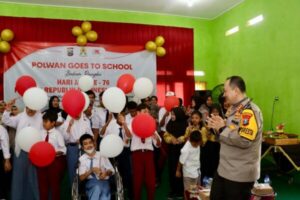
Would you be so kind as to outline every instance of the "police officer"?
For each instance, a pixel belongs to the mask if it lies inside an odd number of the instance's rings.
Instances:
[[[263,121],[261,110],[246,96],[246,88],[244,80],[238,76],[232,76],[227,79],[224,86],[224,96],[231,106],[231,108],[226,112],[227,118],[226,122],[220,116],[211,116],[207,119],[208,127],[216,130],[218,139],[221,145],[219,166],[217,172],[214,177],[210,195],[210,200],[247,200],[251,198],[251,190],[255,181],[259,179],[260,173],[260,163]]]

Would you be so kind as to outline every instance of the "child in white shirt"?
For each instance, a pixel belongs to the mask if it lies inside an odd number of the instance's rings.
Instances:
[[[176,177],[181,177],[182,175],[181,171],[183,171],[183,177],[184,189],[185,191],[189,190],[192,185],[197,185],[198,180],[200,175],[200,146],[202,142],[201,132],[200,134],[199,130],[194,130],[196,131],[191,132],[189,139],[185,144],[181,150],[181,154],[179,160],[176,172]],[[186,196],[185,199],[187,199]]]
[[[76,118],[73,118],[69,116],[67,118],[63,125],[63,135],[66,143],[67,151],[66,157],[69,176],[70,184],[72,184],[75,176],[76,176],[76,170],[78,161],[79,153],[79,138],[84,134],[89,134],[93,136],[93,134],[91,128],[89,119],[83,114],[82,114]]]
[[[41,132],[42,140],[51,144],[54,148],[56,152],[56,157],[54,161],[50,165],[43,167],[37,167],[38,178],[39,184],[39,194],[41,200],[48,199],[49,193],[50,191],[52,199],[60,199],[60,184],[63,177],[66,165],[66,159],[65,155],[66,153],[66,149],[63,136],[55,127],[58,116],[56,112],[49,110],[43,115],[43,128],[44,128]]]
[[[28,153],[20,149],[19,145],[16,142],[15,147],[15,152],[13,161],[12,182],[12,189],[11,198],[12,200],[19,199],[39,199],[38,182],[36,170],[35,166],[33,166],[29,159]],[[11,108],[15,103],[16,99],[14,99],[7,103],[5,112],[3,113],[2,120],[3,124],[16,129],[16,137],[24,127],[32,127],[38,130],[42,130],[42,115],[40,111],[33,110],[27,107],[25,109],[23,112],[15,116],[11,116]]]
[[[109,159],[100,155],[100,152],[96,151],[93,136],[85,134],[80,137],[80,144],[85,153],[79,158],[80,163],[79,166],[79,177],[81,181],[86,180],[85,186],[88,197],[89,200],[110,200],[111,193],[110,195],[109,177],[114,174],[114,169],[109,160]]]

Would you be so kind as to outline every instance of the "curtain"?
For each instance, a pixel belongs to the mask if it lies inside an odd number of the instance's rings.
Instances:
[[[177,96],[182,97],[187,105],[194,91],[194,77],[186,73],[194,70],[194,64],[193,29],[163,26],[122,23],[91,21],[93,28],[98,34],[97,44],[133,45],[143,45],[150,40],[154,40],[156,36],[161,35],[165,38],[165,44],[163,45],[167,52],[166,56],[157,59],[157,95],[159,99],[159,104],[163,104],[165,93],[167,90],[175,91]],[[83,21],[33,18],[0,17],[0,30],[7,28],[11,29],[15,34],[15,39],[10,43],[14,49],[13,41],[55,42],[75,42],[76,38],[72,35],[71,30],[73,26],[80,25]],[[3,98],[3,54],[0,54],[0,98]]]

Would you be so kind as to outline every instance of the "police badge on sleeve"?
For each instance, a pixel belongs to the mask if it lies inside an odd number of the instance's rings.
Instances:
[[[252,110],[250,109],[246,109],[242,111],[240,125],[239,134],[240,136],[250,140],[253,141],[256,137],[258,130],[256,119],[254,114]]]

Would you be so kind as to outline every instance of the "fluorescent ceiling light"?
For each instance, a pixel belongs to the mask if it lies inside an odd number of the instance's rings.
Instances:
[[[226,31],[225,35],[228,36],[233,34],[239,31],[239,26],[236,26],[232,28],[227,31]]]
[[[198,71],[190,70],[186,72],[186,75],[189,76],[205,76],[205,72],[203,71]]]
[[[192,7],[193,5],[193,0],[188,0],[187,3],[188,7]]]
[[[263,15],[258,15],[260,16],[257,16],[251,19],[247,22],[247,25],[250,26],[254,25],[264,20],[264,19]]]

